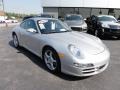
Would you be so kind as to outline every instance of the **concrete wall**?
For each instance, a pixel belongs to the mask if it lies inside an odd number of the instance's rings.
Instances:
[[[84,18],[89,17],[91,15],[99,15],[100,11],[103,13],[101,14],[107,15],[108,13],[108,9],[105,8],[117,8],[113,11],[116,12],[111,15],[114,15],[117,19],[120,14],[120,0],[77,0],[71,1],[73,0],[69,1],[71,0],[42,0],[43,12],[46,13],[50,14],[54,14],[56,18],[59,16],[65,17],[64,16],[64,15],[69,14],[73,14],[77,13],[81,14]],[[92,7],[92,11],[91,13],[91,9]],[[100,9],[101,7],[101,10]]]
[[[70,0],[72,1],[68,0],[42,0],[42,3],[43,7],[86,7],[101,8],[120,8],[120,4],[119,6],[120,3],[120,0]]]
[[[76,13],[80,14],[85,18],[90,16],[91,15],[99,15],[100,11],[103,15],[108,15],[108,9],[98,9],[92,8],[92,11],[91,8],[67,8],[69,7],[65,8],[59,8],[55,7],[53,8],[43,8],[43,12],[49,14],[53,15],[55,18],[58,18],[58,16],[62,16],[63,17],[67,14],[76,14]],[[117,18],[119,17],[120,13],[120,9],[115,9],[114,12],[116,13],[112,14]]]
[[[58,8],[43,8],[43,13],[45,14],[49,14],[56,18],[58,18]]]

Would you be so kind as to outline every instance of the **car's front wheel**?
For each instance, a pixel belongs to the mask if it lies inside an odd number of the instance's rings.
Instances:
[[[13,43],[15,48],[18,48],[19,46],[19,42],[16,34],[13,34]]]
[[[43,59],[47,68],[53,73],[57,73],[60,72],[61,68],[60,60],[58,55],[56,51],[54,49],[50,48],[46,48],[43,52]]]

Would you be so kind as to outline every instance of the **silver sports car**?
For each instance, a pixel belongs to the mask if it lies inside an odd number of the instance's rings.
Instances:
[[[58,72],[62,72],[68,74],[76,76],[89,76],[94,75],[100,73],[106,69],[109,63],[110,55],[108,48],[104,45],[100,39],[96,37],[85,33],[72,31],[69,27],[62,22],[56,19],[52,18],[41,18],[37,17],[39,18],[30,18],[25,20],[18,26],[14,28],[12,34],[14,46],[17,48],[17,47],[21,46],[27,49],[44,60],[46,66],[50,71],[54,73]]]
[[[87,25],[82,16],[77,14],[67,14],[65,17],[64,21],[72,30],[77,31],[85,31],[83,32],[87,31]]]

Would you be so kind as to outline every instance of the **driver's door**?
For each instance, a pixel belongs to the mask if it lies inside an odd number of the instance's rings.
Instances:
[[[39,50],[39,44],[40,44],[39,37],[40,37],[40,33],[38,32],[36,24],[35,24],[35,21],[31,19],[30,19],[26,21],[26,28],[24,29],[24,33],[22,34],[22,37],[25,43],[25,47],[36,54],[39,52],[38,50]],[[34,32],[31,31],[31,30],[34,30]],[[30,30],[30,29],[32,29]]]

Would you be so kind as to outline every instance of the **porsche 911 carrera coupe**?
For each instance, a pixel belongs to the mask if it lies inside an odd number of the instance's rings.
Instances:
[[[30,18],[25,20],[21,22],[21,24],[15,27],[12,32],[13,42],[15,47],[17,48],[21,46],[27,49],[44,60],[45,64],[48,69],[49,70],[54,73],[62,72],[70,75],[77,76],[89,76],[97,74],[103,72],[107,67],[109,63],[110,58],[110,54],[108,49],[103,43],[100,39],[94,36],[81,32],[72,31],[68,26],[61,21],[57,19],[51,18],[47,18],[33,17],[35,18]]]

